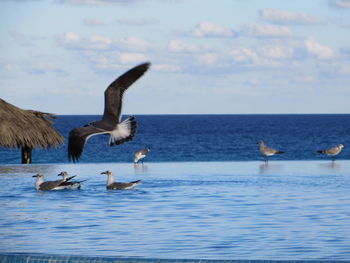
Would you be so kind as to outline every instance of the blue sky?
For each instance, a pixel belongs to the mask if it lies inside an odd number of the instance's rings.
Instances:
[[[126,92],[123,109],[125,114],[238,114],[261,113],[350,113],[350,0],[299,0],[287,1],[277,0],[102,0],[15,0],[0,0],[1,23],[0,28],[0,97],[19,107],[60,114],[101,114],[103,110],[103,91],[118,76],[137,64],[147,61],[152,63],[151,69]]]

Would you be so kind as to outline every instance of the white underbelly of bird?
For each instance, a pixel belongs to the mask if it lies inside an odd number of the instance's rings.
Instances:
[[[133,126],[132,125],[132,120],[134,119],[128,118],[127,119],[117,125],[115,129],[110,132],[109,145],[114,145],[119,144],[118,142],[124,139],[129,137],[132,133]]]

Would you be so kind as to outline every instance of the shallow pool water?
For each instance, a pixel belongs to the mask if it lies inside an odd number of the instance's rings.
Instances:
[[[126,163],[18,165],[0,165],[1,188],[0,193],[0,252],[14,252],[100,256],[116,256],[158,258],[257,259],[350,259],[350,161],[275,161],[268,164],[261,162],[212,162],[148,163],[137,165]],[[45,174],[47,180],[56,180],[60,171],[65,171],[81,180],[87,179],[80,190],[41,192],[35,191],[33,175],[39,172]],[[118,181],[130,181],[142,178],[142,184],[133,190],[121,191],[106,191],[106,176],[99,173],[108,169],[114,172]]]

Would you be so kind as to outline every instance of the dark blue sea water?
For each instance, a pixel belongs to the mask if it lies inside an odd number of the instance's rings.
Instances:
[[[80,162],[85,163],[118,162],[132,162],[134,151],[147,146],[151,146],[152,151],[146,160],[150,162],[215,161],[249,161],[262,159],[256,142],[263,139],[267,145],[286,152],[285,154],[274,156],[274,160],[323,160],[327,158],[315,152],[317,150],[334,146],[341,143],[346,146],[337,159],[349,159],[350,153],[350,128],[350,114],[343,115],[142,115],[136,116],[138,123],[138,131],[133,141],[118,146],[108,147],[108,136],[92,136],[86,145]],[[69,130],[75,127],[83,126],[93,120],[98,120],[101,116],[58,116],[55,126],[65,137],[65,144],[58,149],[46,150],[33,150],[33,163],[68,163],[67,148]],[[20,163],[20,150],[0,148],[0,163]]]

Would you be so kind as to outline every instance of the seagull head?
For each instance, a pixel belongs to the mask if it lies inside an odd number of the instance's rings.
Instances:
[[[42,178],[45,176],[42,174],[38,174],[40,173],[37,174],[32,176],[33,177]]]
[[[68,176],[68,173],[65,171],[64,171],[59,174],[58,175],[58,176],[62,176],[64,180],[67,180]]]
[[[108,170],[100,173],[102,174],[106,174],[107,176],[112,175],[112,172]]]
[[[344,145],[343,144],[339,144],[338,147],[342,148],[340,149],[344,148]]]
[[[65,177],[63,176],[68,176],[68,173],[65,171],[64,171],[60,173],[56,176],[62,176]]]
[[[257,142],[257,144],[262,145],[264,145],[264,141],[261,140]]]

